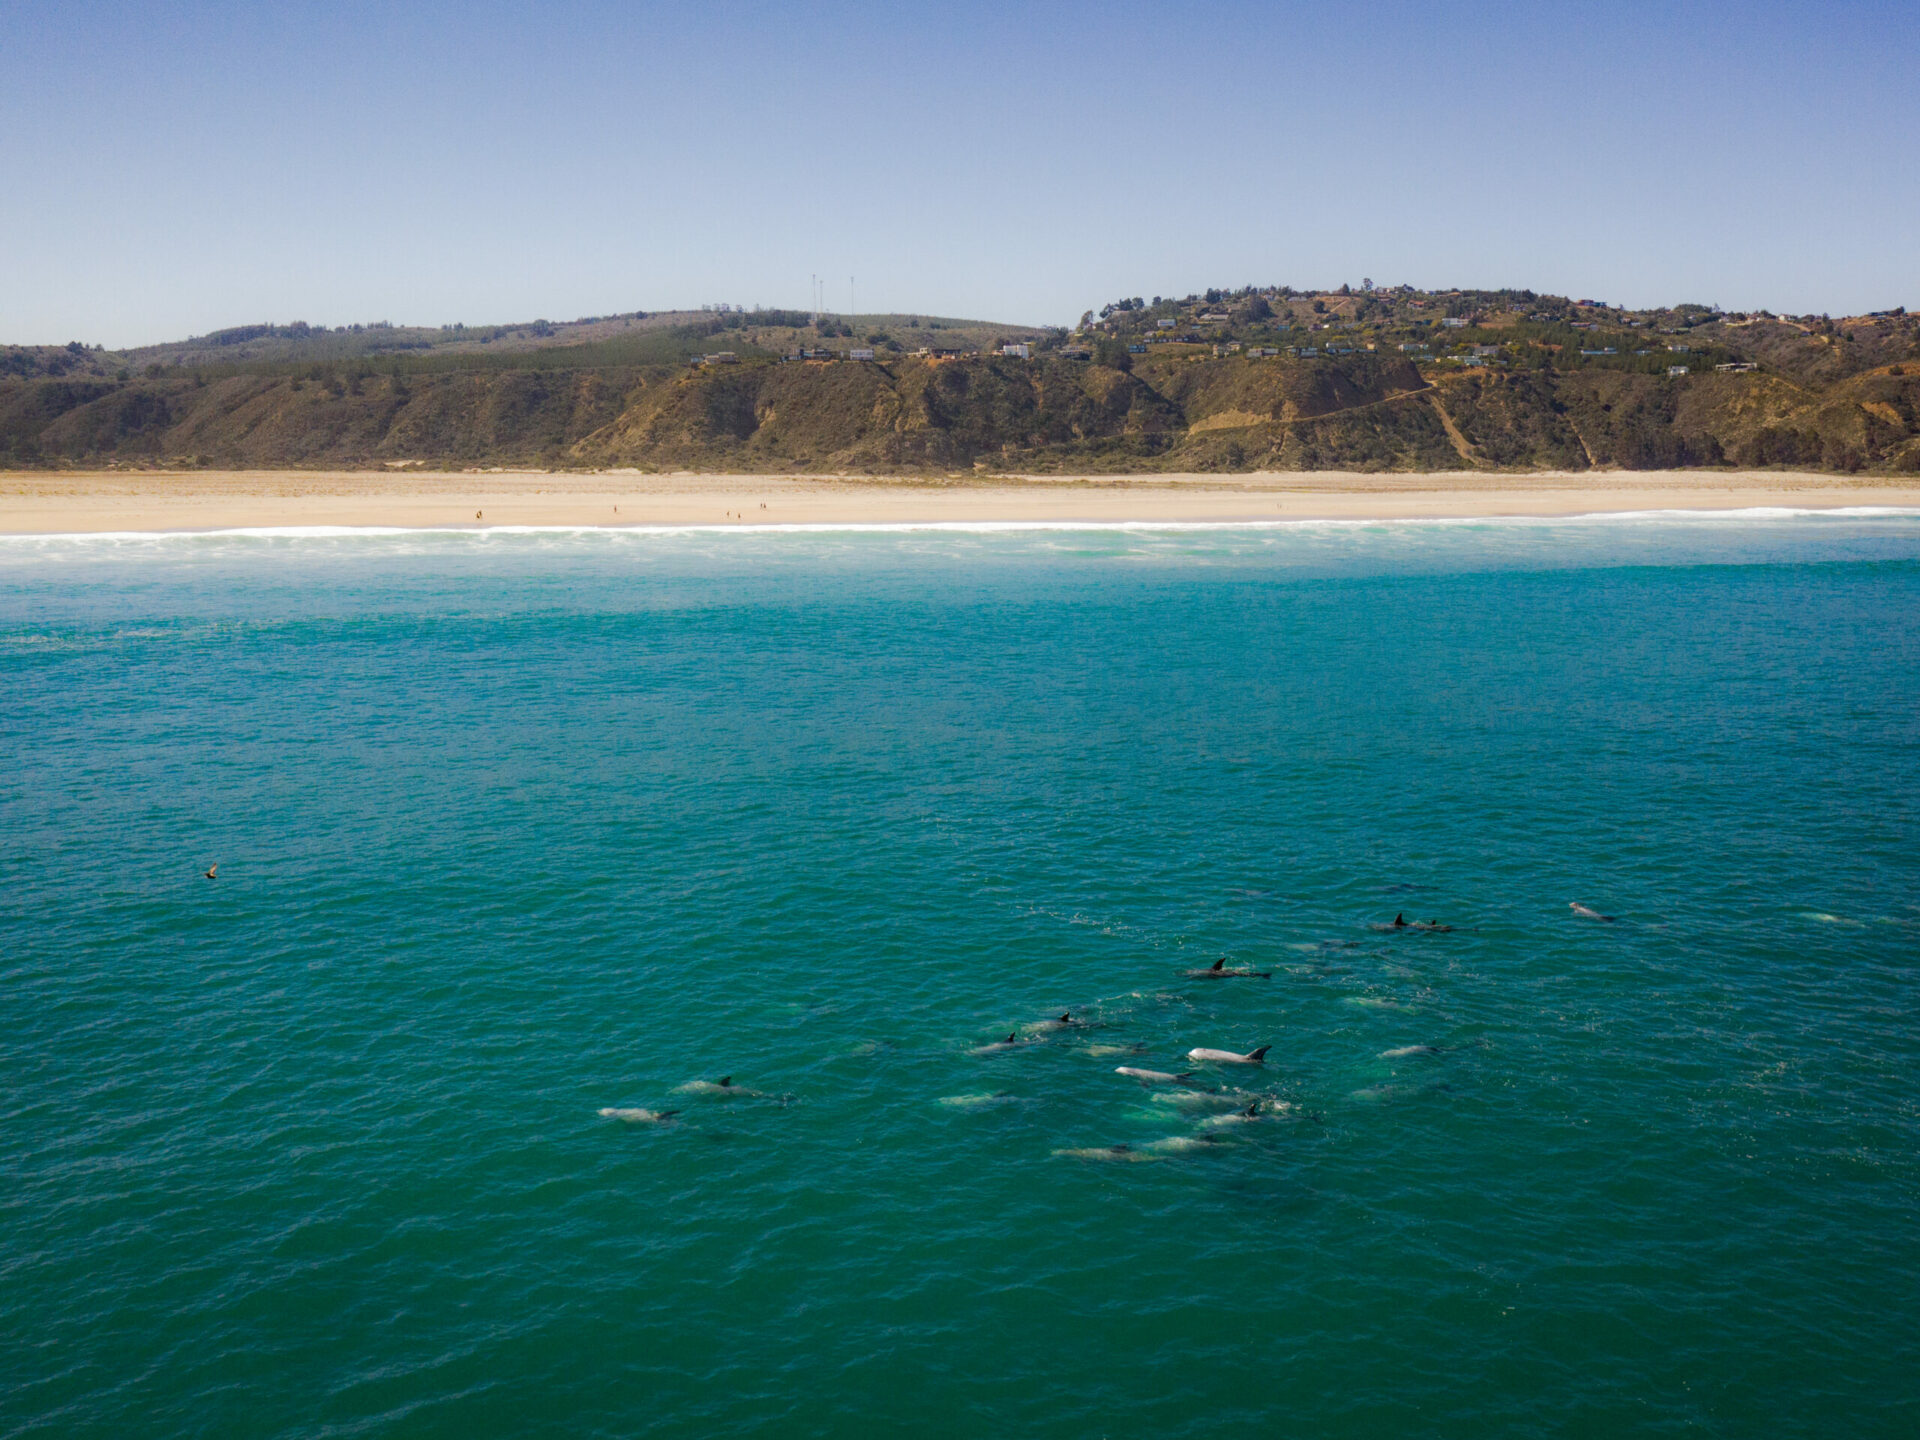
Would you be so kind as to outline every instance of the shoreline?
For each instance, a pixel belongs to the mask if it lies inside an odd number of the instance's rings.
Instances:
[[[1327,521],[1514,519],[1754,510],[1912,509],[1920,506],[1920,478],[1857,477],[1765,471],[1701,471],[1369,474],[1327,472],[1128,476],[1010,476],[900,479],[844,476],[543,472],[55,471],[0,473],[0,535],[16,537],[239,531],[626,529],[1072,528],[1076,526],[1212,526]]]

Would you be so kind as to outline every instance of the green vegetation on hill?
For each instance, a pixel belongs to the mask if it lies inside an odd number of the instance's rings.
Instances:
[[[0,465],[196,464],[218,466],[497,465],[910,473],[966,469],[1098,472],[1341,468],[1361,470],[1659,468],[1732,464],[1920,474],[1920,322],[1900,311],[1857,317],[1729,315],[1695,304],[1641,312],[1524,292],[1295,291],[1278,287],[1114,302],[1070,332],[905,315],[812,318],[795,312],[722,310],[478,328],[248,326],[146,351],[105,352],[78,344],[0,349]],[[998,354],[1012,340],[1030,345],[1031,359]]]

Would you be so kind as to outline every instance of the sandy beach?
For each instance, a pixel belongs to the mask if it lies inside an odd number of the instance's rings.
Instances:
[[[1920,480],[1759,471],[1363,474],[1330,472],[1102,477],[1016,476],[925,478],[544,472],[114,471],[0,471],[0,535],[332,526],[413,527],[1046,522],[1224,522],[1287,519],[1401,519],[1787,507],[1920,506]]]

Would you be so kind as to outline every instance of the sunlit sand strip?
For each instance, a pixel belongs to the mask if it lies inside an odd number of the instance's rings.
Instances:
[[[1346,522],[1662,515],[1735,511],[1753,515],[1835,511],[1858,515],[1920,508],[1920,476],[1912,480],[1755,472],[1356,475],[1339,473],[1102,477],[1002,477],[991,481],[854,477],[502,473],[494,475],[348,472],[117,472],[0,472],[0,535],[125,534],[177,531],[311,534],[466,530],[500,533],[593,529],[790,530],[1172,528]]]

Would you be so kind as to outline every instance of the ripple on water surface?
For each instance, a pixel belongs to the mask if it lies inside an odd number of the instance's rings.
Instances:
[[[1239,1421],[1327,1434],[1603,1431],[1908,1435],[1920,1408],[1906,1336],[1916,1315],[1915,824],[1920,524],[1905,515],[957,533],[239,535],[0,543],[4,980],[6,1433],[1196,1433]],[[1262,1066],[1196,1065],[1188,1050],[1264,1047]],[[1267,978],[1188,977],[1222,956]]]

